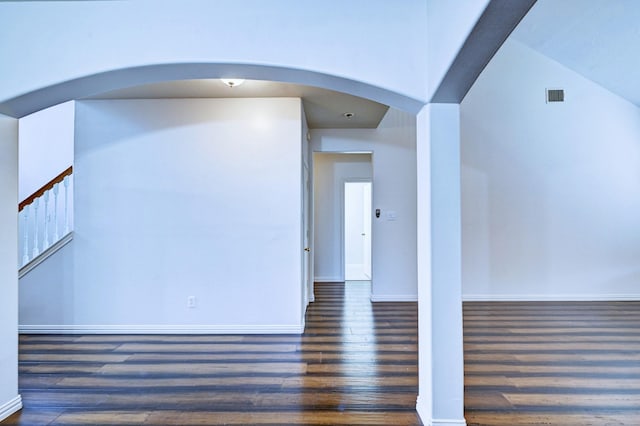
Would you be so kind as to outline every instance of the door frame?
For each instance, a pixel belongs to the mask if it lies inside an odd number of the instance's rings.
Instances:
[[[301,240],[302,252],[302,282],[303,310],[306,310],[309,303],[315,301],[314,291],[313,268],[313,204],[312,199],[313,195],[312,188],[312,177],[310,168],[307,162],[303,161],[302,168],[302,192],[301,196],[302,212],[301,230],[302,236]]]

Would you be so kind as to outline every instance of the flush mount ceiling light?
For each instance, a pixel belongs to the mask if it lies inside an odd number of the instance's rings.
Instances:
[[[245,82],[245,80],[243,79],[224,79],[224,78],[220,80],[226,85],[231,88],[239,86]]]

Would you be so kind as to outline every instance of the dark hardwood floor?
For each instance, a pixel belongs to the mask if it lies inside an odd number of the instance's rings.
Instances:
[[[417,303],[369,303],[369,283],[350,282],[346,286],[341,283],[316,285],[316,301],[308,309],[305,335],[24,335],[20,337],[19,385],[25,409],[2,422],[8,425],[74,425],[83,424],[189,425],[246,424],[275,425],[421,425],[415,410],[417,391]]]
[[[417,307],[415,303],[370,303],[368,282],[346,284],[319,284],[316,288],[316,301],[308,309],[305,335],[139,335],[121,336],[99,335],[33,335],[20,337],[20,390],[26,408],[1,424],[6,425],[87,425],[91,424],[172,425],[258,424],[263,425],[420,425],[415,409],[417,390]],[[465,381],[465,416],[469,426],[534,425],[640,425],[640,302],[486,303],[464,303]]]
[[[465,381],[465,416],[469,426],[482,425],[557,425],[562,426],[581,425],[640,425],[640,302],[560,302],[512,303],[504,302],[482,303],[464,303]]]

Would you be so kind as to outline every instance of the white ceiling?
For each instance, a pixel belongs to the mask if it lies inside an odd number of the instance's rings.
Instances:
[[[149,84],[116,90],[93,96],[88,99],[147,99],[170,98],[219,98],[280,97],[293,97],[302,98],[303,104],[309,127],[313,129],[324,128],[377,128],[389,107],[373,101],[343,93],[308,86],[278,82],[251,80],[246,80],[242,85],[230,88],[217,79],[198,79],[171,81]],[[353,118],[346,118],[344,113],[353,113]]]
[[[640,66],[640,0],[538,0],[513,33],[512,37],[635,104],[640,107],[640,80],[637,76]]]

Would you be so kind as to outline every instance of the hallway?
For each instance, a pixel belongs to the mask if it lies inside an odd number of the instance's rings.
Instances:
[[[417,391],[417,303],[370,303],[370,282],[318,283],[315,289],[316,301],[307,308],[305,335],[24,335],[20,337],[20,387],[25,409],[1,423],[10,425],[131,424],[158,425],[221,424],[408,425],[421,424],[415,409]]]

